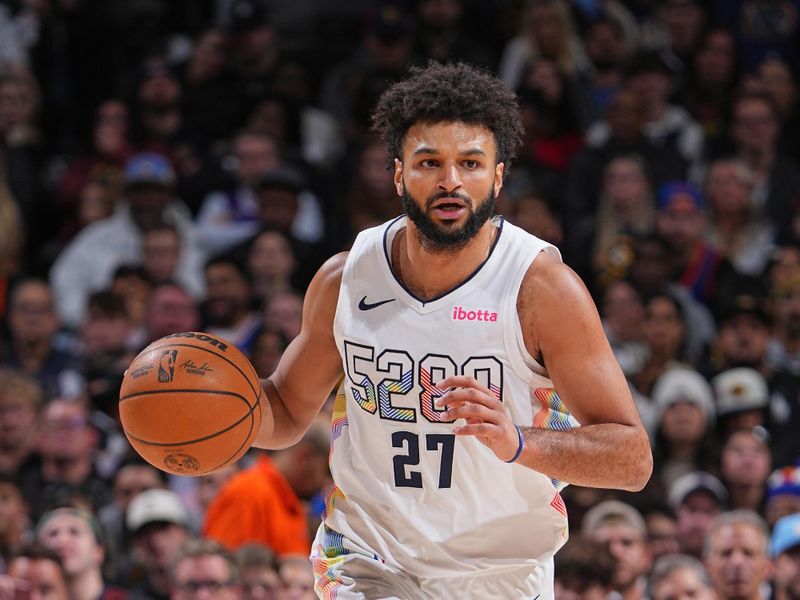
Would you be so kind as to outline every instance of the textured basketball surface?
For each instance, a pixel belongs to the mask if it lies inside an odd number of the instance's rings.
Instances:
[[[120,392],[119,412],[122,425],[128,440],[140,455],[159,469],[181,475],[203,475],[239,459],[252,445],[261,423],[260,388],[259,378],[249,360],[231,343],[221,338],[197,332],[187,332],[170,335],[153,342],[135,358],[125,373]]]

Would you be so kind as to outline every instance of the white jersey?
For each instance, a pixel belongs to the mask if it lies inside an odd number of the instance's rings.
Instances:
[[[391,242],[407,221],[402,217],[359,234],[344,267],[334,324],[335,339],[343,360],[344,377],[335,402],[332,429],[331,468],[336,486],[329,496],[318,551],[330,558],[351,552],[367,553],[383,563],[418,577],[451,577],[470,573],[488,575],[529,568],[533,570],[548,562],[567,537],[566,511],[557,481],[519,464],[505,464],[475,438],[453,436],[453,422],[444,421],[434,402],[441,394],[435,385],[447,376],[461,374],[475,377],[497,395],[508,408],[514,424],[564,430],[578,425],[560,401],[544,369],[526,352],[516,306],[520,284],[531,262],[543,251],[558,257],[557,249],[497,217],[491,222],[499,229],[488,258],[465,282],[442,296],[422,302],[396,278],[390,264]]]

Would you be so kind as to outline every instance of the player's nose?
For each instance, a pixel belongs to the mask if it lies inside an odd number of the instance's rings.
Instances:
[[[441,171],[441,177],[438,186],[445,191],[450,192],[454,191],[460,188],[462,184],[456,164],[448,164]]]

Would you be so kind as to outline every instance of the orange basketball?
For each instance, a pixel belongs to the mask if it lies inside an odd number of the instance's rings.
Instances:
[[[258,376],[250,361],[231,342],[200,332],[186,332],[169,335],[150,344],[132,362],[125,373],[120,391],[119,414],[127,438],[138,453],[151,464],[167,472],[183,475],[203,475],[238,460],[252,445],[261,423],[261,388]]]

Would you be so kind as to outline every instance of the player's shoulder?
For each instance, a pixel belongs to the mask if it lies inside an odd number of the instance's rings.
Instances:
[[[528,268],[521,285],[519,295],[519,306],[540,312],[548,307],[560,306],[564,308],[592,301],[586,286],[577,274],[557,257],[543,250],[537,255]]]
[[[345,266],[349,253],[345,251],[336,254],[332,256],[324,262],[315,275],[306,293],[306,303],[310,302],[328,304],[335,306],[341,285]]]

